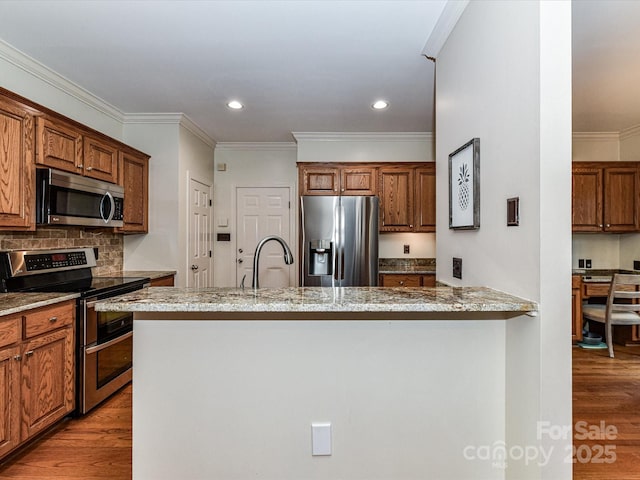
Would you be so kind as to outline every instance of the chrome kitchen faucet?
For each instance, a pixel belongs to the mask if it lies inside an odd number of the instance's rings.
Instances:
[[[256,289],[259,288],[258,269],[259,271],[259,259],[261,250],[264,245],[269,241],[274,240],[278,242],[283,247],[285,264],[290,265],[294,262],[293,256],[291,251],[288,245],[282,238],[278,236],[272,235],[263,238],[258,244],[255,251],[253,262],[253,273],[252,288]]]

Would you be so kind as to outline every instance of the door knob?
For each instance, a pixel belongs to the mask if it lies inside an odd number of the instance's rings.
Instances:
[[[198,270],[198,265],[195,265],[195,264],[191,266],[191,270],[194,271]]]
[[[243,259],[241,258],[237,260],[238,265],[239,264],[242,264],[243,263]]]
[[[243,249],[241,248],[239,248],[238,251],[239,253],[243,253]]]

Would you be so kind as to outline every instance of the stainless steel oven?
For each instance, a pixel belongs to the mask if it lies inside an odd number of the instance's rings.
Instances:
[[[78,413],[84,414],[132,380],[133,352],[133,314],[126,312],[96,312],[94,308],[96,301],[134,291],[144,287],[149,283],[136,281],[136,282],[92,296],[80,299],[78,303],[78,318],[82,318],[83,322],[78,322],[78,343],[77,368],[78,378],[77,405]]]
[[[79,297],[76,304],[76,406],[77,414],[84,414],[132,380],[133,344],[133,317],[131,313],[95,312],[94,305],[96,301],[139,290],[149,285],[149,278],[116,276],[106,277],[93,277],[90,268],[96,266],[95,251],[90,248],[0,252],[0,291],[65,292],[79,292]]]

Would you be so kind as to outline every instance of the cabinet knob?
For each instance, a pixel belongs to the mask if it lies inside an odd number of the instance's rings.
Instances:
[[[32,350],[25,352],[25,356],[27,357],[31,357],[34,353],[34,351]]]
[[[14,360],[19,361],[21,360],[22,356],[18,354],[19,355],[15,355],[14,358],[13,356]]]
[[[84,167],[83,164],[80,164],[76,167],[79,169],[83,168]]]
[[[608,228],[612,226],[609,224],[606,225],[607,229]]]
[[[90,171],[94,168],[92,167],[88,167],[87,166],[86,171]]]
[[[599,224],[599,228],[602,228],[603,226],[603,224]]]
[[[404,281],[400,281],[399,283],[400,285],[404,285]]]
[[[49,318],[49,322],[52,323],[53,323],[57,322],[58,318],[56,316],[52,316],[54,317]]]

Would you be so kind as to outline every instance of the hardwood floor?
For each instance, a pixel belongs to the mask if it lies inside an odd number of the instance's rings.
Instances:
[[[132,450],[132,388],[129,384],[87,415],[78,419],[67,419],[27,449],[10,458],[0,466],[0,479],[25,480],[65,480],[130,480],[132,476],[131,470]]]
[[[573,423],[582,421],[599,428],[602,421],[617,428],[616,439],[579,439],[574,433],[574,446],[578,458],[586,461],[574,463],[574,480],[608,479],[613,480],[640,480],[640,347],[623,347],[615,345],[615,358],[609,358],[607,350],[587,350],[575,347],[573,351]],[[599,448],[611,445],[609,453],[615,453],[615,460],[611,463],[596,463],[612,456]],[[588,462],[591,457],[594,461]]]
[[[612,445],[616,460],[612,463],[578,462],[574,463],[574,480],[640,480],[640,347],[616,347],[616,358],[610,359],[606,350],[573,349],[573,422],[585,421],[588,426],[600,426],[601,420],[617,429],[616,439],[573,439],[576,452],[581,459],[604,459],[609,455],[596,445]],[[30,447],[0,465],[0,479],[25,480],[45,479],[56,480],[127,480],[131,479],[132,440],[131,427],[132,388],[130,384],[84,418],[67,420]]]

